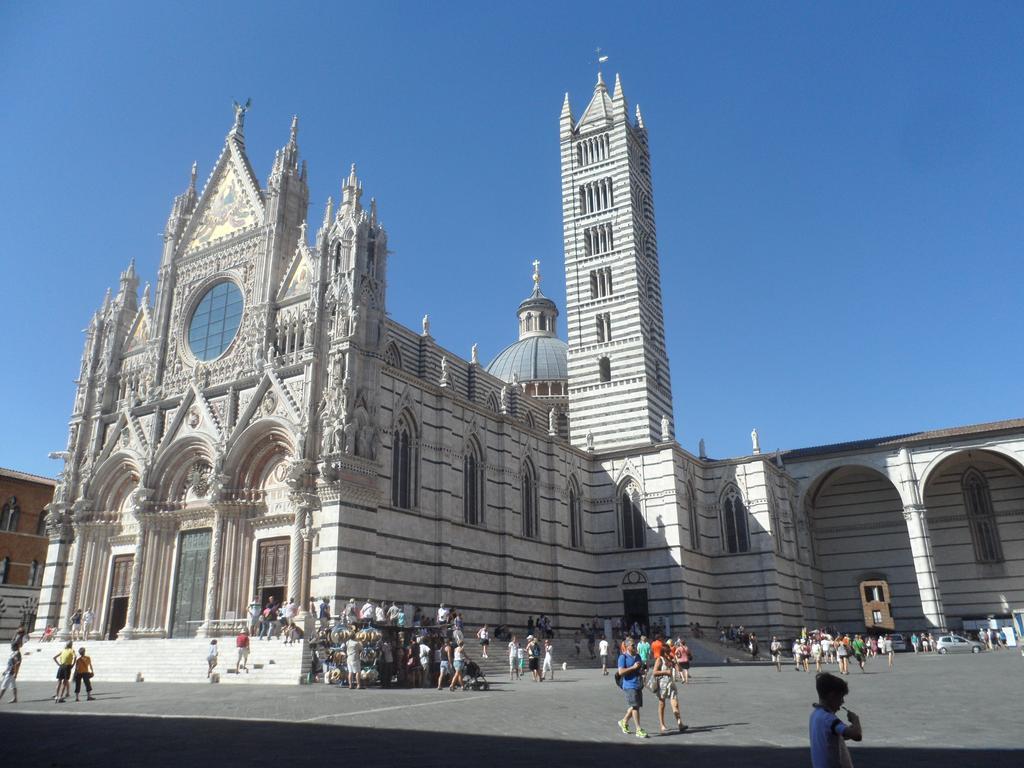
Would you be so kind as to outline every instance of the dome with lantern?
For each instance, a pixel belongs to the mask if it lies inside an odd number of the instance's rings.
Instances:
[[[487,372],[509,383],[517,383],[523,386],[524,393],[533,397],[563,399],[567,398],[567,343],[556,336],[556,327],[558,312],[555,303],[540,291],[539,261],[534,261],[533,292],[519,306],[517,313],[519,321],[519,339],[501,351],[486,368]]]

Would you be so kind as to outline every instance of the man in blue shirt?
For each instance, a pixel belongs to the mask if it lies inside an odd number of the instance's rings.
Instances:
[[[840,708],[848,692],[848,686],[845,680],[829,673],[819,673],[816,678],[816,685],[819,701],[813,707],[809,724],[811,755],[813,768],[840,768],[845,765],[853,766],[844,741],[850,739],[859,741],[863,738],[859,717],[853,712],[846,710],[850,723],[844,723],[835,714]]]
[[[621,684],[628,708],[624,717],[618,724],[623,733],[630,733],[628,722],[631,716],[636,726],[635,735],[639,738],[648,738],[648,734],[640,727],[639,711],[642,706],[643,681],[642,662],[641,658],[635,654],[632,636],[627,636],[624,642],[624,652],[618,656],[616,678]]]

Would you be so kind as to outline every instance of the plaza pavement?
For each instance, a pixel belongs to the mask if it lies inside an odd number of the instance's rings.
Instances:
[[[641,721],[652,737],[645,741],[621,734],[616,725],[625,708],[620,691],[596,669],[560,671],[552,683],[493,679],[490,692],[383,690],[350,691],[321,685],[288,687],[106,683],[98,669],[96,702],[53,704],[51,684],[24,683],[18,704],[0,703],[3,766],[143,766],[266,765],[272,761],[355,763],[361,766],[487,766],[666,765],[776,768],[808,765],[807,718],[814,697],[813,674],[759,665],[724,665],[694,669],[692,684],[680,687],[687,733],[658,736],[656,698],[646,690]],[[855,766],[894,767],[1024,766],[1024,740],[1020,712],[1024,660],[1018,652],[1007,651],[976,656],[898,655],[896,672],[887,673],[883,659],[870,662],[867,674],[851,671],[848,705],[862,717],[866,740],[851,748]]]

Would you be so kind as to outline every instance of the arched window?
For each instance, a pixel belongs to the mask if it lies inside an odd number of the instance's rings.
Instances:
[[[696,503],[695,495],[691,485],[687,482],[686,489],[686,497],[689,519],[689,528],[690,546],[693,551],[700,551],[701,545],[701,539],[699,519],[699,515]]]
[[[337,242],[334,247],[334,252],[333,269],[335,273],[339,272],[341,268],[341,260],[342,246],[340,242]]]
[[[30,565],[28,586],[36,586],[40,573],[40,569],[38,561],[33,559]]]
[[[537,538],[539,533],[538,516],[538,505],[536,481],[532,467],[528,461],[523,465],[522,478],[522,503],[523,535],[527,538]]]
[[[581,497],[578,486],[575,479],[571,479],[569,487],[569,502],[568,500],[569,516],[570,546],[574,548],[582,548],[583,544],[583,529],[582,520]]]
[[[995,518],[991,495],[987,481],[981,472],[972,467],[965,471],[962,480],[962,491],[975,553],[975,558],[978,563],[1002,562],[1003,558],[1000,536]]]
[[[484,495],[484,470],[480,455],[475,445],[471,444],[464,457],[463,470],[463,490],[464,522],[471,525],[482,525],[483,521]]]
[[[731,553],[747,552],[750,548],[746,509],[738,489],[732,487],[723,495],[722,504],[722,537],[724,550]]]
[[[646,545],[645,538],[646,525],[639,504],[639,493],[635,486],[626,483],[619,495],[619,513],[620,543],[625,548],[642,548]]]
[[[412,425],[411,419],[404,415],[400,419],[393,435],[392,456],[392,506],[405,509],[412,509],[416,502],[415,464],[414,457],[415,430]]]
[[[602,383],[606,383],[611,381],[611,374],[610,359],[607,357],[602,357],[599,361],[599,381]]]
[[[402,368],[402,363],[400,351],[395,343],[391,341],[388,345],[385,351],[384,360],[386,364],[392,367],[400,369]]]
[[[6,556],[0,562],[0,584],[4,584],[7,583],[10,567],[10,557]]]
[[[48,515],[48,511],[44,509],[40,514],[38,519],[36,535],[41,536],[47,535],[46,524]]]
[[[0,530],[5,531],[16,531],[20,509],[16,497],[11,496],[4,505],[0,514]]]

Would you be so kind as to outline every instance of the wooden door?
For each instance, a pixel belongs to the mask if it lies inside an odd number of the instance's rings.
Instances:
[[[262,539],[258,543],[256,578],[255,588],[262,605],[266,604],[270,596],[274,596],[279,605],[286,603],[289,596],[285,594],[288,582],[290,543],[288,538]]]
[[[176,585],[171,623],[171,637],[193,637],[204,616],[211,536],[211,530],[185,531],[180,535]]]

